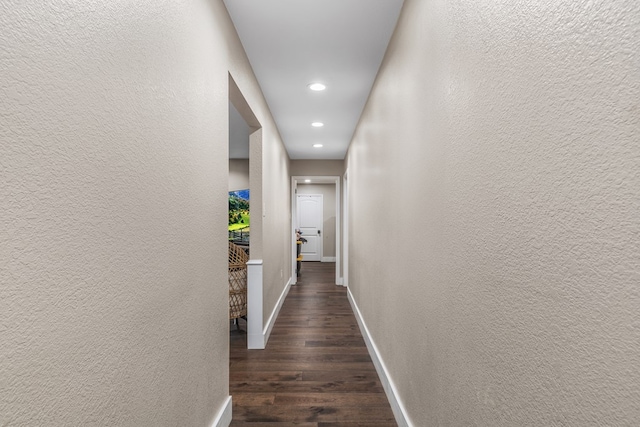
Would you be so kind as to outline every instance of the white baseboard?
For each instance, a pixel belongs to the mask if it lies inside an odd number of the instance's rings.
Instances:
[[[321,262],[336,262],[336,257],[322,257],[321,260]]]
[[[224,403],[222,407],[214,419],[210,426],[213,427],[228,427],[232,420],[232,397],[228,396]]]
[[[263,260],[251,260],[247,262],[248,271],[247,298],[248,311],[247,316],[247,349],[264,349],[266,345],[273,326],[293,281],[292,277],[289,278],[265,325],[263,322],[264,299],[263,290]]]
[[[343,286],[343,278],[341,277],[336,280],[336,285]]]
[[[276,320],[280,310],[289,291],[292,283],[292,278],[290,277],[277,302],[265,327],[263,332],[264,340],[264,346],[265,348]]]
[[[414,427],[410,421],[408,415],[395,386],[390,376],[364,321],[357,305],[354,299],[350,288],[348,288],[348,298],[366,344],[368,351],[373,362],[388,399],[396,421],[399,427]]]

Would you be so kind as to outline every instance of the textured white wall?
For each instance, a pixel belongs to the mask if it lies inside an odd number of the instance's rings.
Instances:
[[[640,417],[640,89],[640,3],[628,0],[504,2],[406,0],[402,16],[348,154],[350,197],[350,287],[415,426],[552,426],[636,426]]]
[[[234,191],[241,190],[249,188],[249,159],[229,159],[229,191]]]
[[[266,123],[266,138],[274,145],[282,145],[222,1],[115,2],[9,1],[0,4],[0,295],[0,426],[208,426],[228,395],[228,296],[227,271],[228,71],[232,71],[249,101]],[[290,235],[288,227],[281,227],[282,238]]]
[[[341,176],[344,174],[344,160],[291,160],[291,176]]]
[[[229,105],[229,159],[241,159],[245,160],[249,158],[249,143],[251,130],[250,127],[242,116],[230,100]]]
[[[263,209],[262,213],[263,217],[262,227],[263,245],[262,258],[264,262],[263,273],[264,289],[263,312],[265,325],[271,315],[283,290],[290,278],[292,257],[291,252],[291,206],[289,164],[289,159],[279,137],[272,135],[263,139],[263,190],[262,201]]]

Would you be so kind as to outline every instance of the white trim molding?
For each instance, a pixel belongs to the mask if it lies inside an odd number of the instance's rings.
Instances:
[[[336,262],[336,257],[322,257],[321,260],[321,262]]]
[[[264,347],[267,343],[276,320],[279,314],[281,308],[291,287],[292,282],[292,278],[289,279],[278,300],[264,329],[263,333]]]
[[[414,427],[410,420],[392,379],[389,374],[385,364],[376,346],[357,305],[354,299],[350,288],[348,288],[348,298],[366,344],[369,353],[375,367],[388,399],[396,421],[399,427]]]
[[[228,427],[232,420],[232,397],[228,396],[224,403],[222,407],[210,425],[212,427]]]
[[[341,265],[342,261],[341,253],[342,233],[342,213],[341,176],[332,176],[292,176],[291,179],[291,239],[292,267],[291,272],[292,280],[291,282],[294,286],[297,282],[297,272],[295,259],[297,258],[295,231],[297,227],[296,220],[297,216],[296,207],[296,198],[298,182],[309,179],[315,184],[334,184],[336,191],[336,238],[335,242],[336,246],[336,256],[325,258],[333,261],[324,260],[326,259],[321,257],[321,262],[336,262],[335,283],[339,284],[342,269]]]
[[[343,181],[342,222],[342,266],[341,271],[340,284],[345,287],[348,287],[349,271],[349,187],[348,170],[345,170],[343,177]],[[337,250],[338,258],[340,255],[340,249],[338,246]]]
[[[248,275],[247,288],[247,346],[248,349],[264,349],[265,345],[263,331],[263,260],[249,260],[247,263],[247,277]]]
[[[263,260],[249,260],[247,263],[248,272],[247,297],[248,314],[247,319],[247,349],[263,349],[265,348],[276,319],[292,284],[292,278],[289,278],[267,322],[263,325],[264,314],[263,275]]]

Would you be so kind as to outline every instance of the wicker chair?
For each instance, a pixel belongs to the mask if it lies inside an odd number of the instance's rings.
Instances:
[[[247,267],[246,263],[249,258],[246,252],[240,247],[229,241],[229,316],[230,320],[241,318],[246,319],[247,311]],[[239,323],[237,323],[238,327],[239,330]]]

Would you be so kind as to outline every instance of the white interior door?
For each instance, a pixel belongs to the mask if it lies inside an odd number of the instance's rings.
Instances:
[[[297,195],[297,222],[302,236],[308,241],[302,244],[301,252],[304,261],[321,261],[322,255],[323,213],[323,197],[321,194],[317,195],[310,195],[305,194],[301,195]]]

